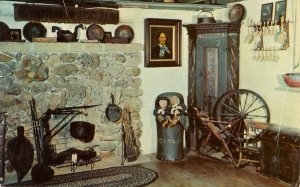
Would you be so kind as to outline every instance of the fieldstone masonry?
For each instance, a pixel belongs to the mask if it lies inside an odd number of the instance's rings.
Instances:
[[[111,103],[111,93],[113,93],[116,99],[115,103],[122,107],[127,107],[131,113],[132,125],[136,136],[140,138],[142,122],[139,113],[142,103],[139,97],[143,94],[140,89],[141,79],[139,78],[140,72],[139,66],[142,62],[141,49],[141,45],[119,44],[115,44],[115,48],[109,44],[82,44],[78,43],[70,44],[51,44],[52,48],[47,44],[33,43],[17,44],[15,48],[13,43],[7,43],[6,48],[0,47],[0,82],[0,112],[7,112],[9,115],[7,119],[8,125],[8,130],[6,134],[6,141],[11,138],[16,136],[16,130],[17,126],[24,126],[25,130],[25,136],[30,139],[35,148],[31,120],[31,115],[29,101],[34,97],[37,107],[37,112],[39,118],[49,109],[87,105],[100,105],[83,111],[89,115],[80,115],[74,120],[84,120],[92,123],[96,125],[95,135],[93,141],[89,143],[82,142],[71,137],[69,130],[69,126],[67,126],[51,140],[56,147],[57,153],[69,148],[74,147],[81,149],[91,146],[98,145],[95,149],[102,157],[109,156],[115,156],[120,157],[121,153],[121,121],[114,123],[109,121],[106,117],[105,112],[107,105]],[[51,128],[55,126],[62,117],[53,116],[50,121]],[[68,45],[64,52],[62,45]],[[95,45],[99,45],[98,49]],[[59,49],[63,51],[56,51]]]

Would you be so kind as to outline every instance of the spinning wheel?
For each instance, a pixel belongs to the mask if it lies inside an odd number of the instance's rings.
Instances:
[[[226,93],[220,98],[216,104],[215,109],[215,117],[217,121],[223,121],[228,122],[227,124],[223,123],[218,123],[218,127],[220,128],[222,132],[225,136],[225,140],[231,151],[237,166],[241,166],[248,163],[250,160],[246,157],[250,156],[254,158],[258,147],[260,147],[259,142],[259,133],[263,131],[261,129],[245,126],[245,121],[268,122],[270,121],[270,112],[268,107],[266,103],[262,97],[256,93],[250,90],[244,89],[238,89]]]

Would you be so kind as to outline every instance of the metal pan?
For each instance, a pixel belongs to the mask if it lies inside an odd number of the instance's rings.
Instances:
[[[109,104],[106,109],[106,116],[109,121],[115,122],[119,120],[121,118],[122,114],[122,110],[119,106],[114,103],[115,101],[114,96],[115,95],[111,94],[112,104]]]

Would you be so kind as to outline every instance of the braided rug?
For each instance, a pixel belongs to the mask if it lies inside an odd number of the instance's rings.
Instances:
[[[81,172],[69,174],[55,176],[49,181],[42,183],[35,183],[31,181],[26,181],[13,185],[20,186],[47,186],[64,187],[68,186],[75,187],[118,187],[135,187],[144,186],[154,181],[158,176],[156,172],[147,168],[140,167],[134,166],[123,166],[119,167],[114,167],[102,169]]]

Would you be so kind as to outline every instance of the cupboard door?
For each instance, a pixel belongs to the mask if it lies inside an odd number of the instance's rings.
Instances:
[[[199,37],[196,42],[196,76],[195,74],[196,79],[195,82],[196,86],[195,90],[196,94],[196,106],[202,108],[210,116],[212,115],[213,107],[217,100],[221,95],[227,91],[227,38],[226,34],[220,33],[222,34],[204,34]]]

